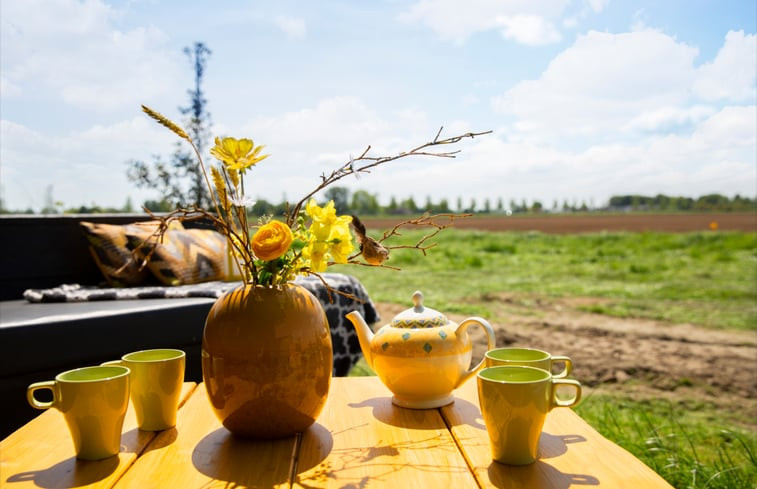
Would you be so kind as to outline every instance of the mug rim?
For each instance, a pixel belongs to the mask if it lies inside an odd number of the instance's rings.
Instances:
[[[500,361],[536,362],[547,360],[552,358],[552,355],[548,352],[537,348],[521,347],[502,347],[489,350],[485,353],[485,357],[493,360]],[[521,359],[499,358],[490,354],[490,353],[499,351],[520,351],[538,353],[542,355],[541,358],[527,359]]]
[[[546,382],[551,380],[554,376],[549,371],[535,367],[522,365],[496,365],[498,366],[485,367],[477,373],[477,377],[482,381],[491,382],[502,384],[529,384]],[[516,380],[496,379],[483,376],[484,372],[491,371],[493,370],[502,371],[519,371],[517,370],[538,372],[541,376],[541,378],[529,380]]]
[[[186,353],[182,350],[171,348],[156,348],[154,349],[148,349],[140,350],[124,354],[121,358],[122,361],[136,363],[150,363],[170,361],[186,357]],[[175,354],[171,356],[164,358],[136,359],[132,357],[156,352],[170,352]]]
[[[128,367],[117,365],[101,365],[99,366],[89,366],[72,369],[60,373],[55,376],[55,382],[72,383],[89,383],[109,381],[130,375],[131,371]],[[90,370],[111,370],[111,375],[104,376],[100,378],[88,379],[73,379],[65,378],[67,376]],[[121,371],[117,373],[112,371]]]

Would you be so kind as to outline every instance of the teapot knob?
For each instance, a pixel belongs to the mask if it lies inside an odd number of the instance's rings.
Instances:
[[[423,296],[422,291],[418,290],[413,293],[412,298],[412,299],[414,306],[415,311],[418,312],[423,310]]]

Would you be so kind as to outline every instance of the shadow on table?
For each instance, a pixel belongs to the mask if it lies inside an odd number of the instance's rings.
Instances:
[[[595,477],[584,474],[575,474],[563,473],[541,460],[538,460],[532,464],[521,466],[511,466],[492,461],[488,469],[488,476],[491,483],[496,487],[504,488],[519,487],[543,487],[543,481],[549,481],[552,489],[566,489],[577,485],[596,486],[601,482]]]
[[[195,447],[192,454],[192,463],[198,471],[214,479],[227,481],[234,487],[265,487],[288,482],[294,471],[298,473],[309,469],[321,463],[331,451],[333,440],[329,431],[319,424],[314,424],[305,432],[299,447],[297,437],[291,437],[269,440],[253,440],[236,437],[224,428],[220,428],[205,436]],[[270,467],[265,473],[253,473],[249,471],[251,460],[256,460],[256,467]],[[294,453],[298,454],[295,466],[292,462]],[[269,458],[267,462],[261,464],[261,458]]]
[[[139,429],[139,436],[144,436],[144,434],[154,434],[155,436],[153,440],[149,444],[145,444],[146,446],[144,450],[145,454],[152,451],[164,448],[175,442],[178,436],[178,431],[175,426],[171,428],[158,432],[144,432]]]
[[[560,456],[567,452],[567,444],[579,443],[588,441],[583,436],[574,434],[560,435],[553,435],[542,431],[539,442],[539,458],[552,458]]]
[[[421,429],[424,427],[429,428],[428,424],[436,417],[428,413],[439,413],[438,409],[413,409],[401,407],[393,404],[390,397],[376,397],[357,403],[349,403],[348,406],[352,408],[364,408],[368,407],[372,408],[372,414],[378,420],[386,424],[402,428],[415,427]],[[455,399],[456,409],[461,408],[467,412],[478,413],[477,415],[465,417],[474,421],[466,423],[477,428],[485,430],[485,426],[479,422],[481,418],[478,407],[467,401],[459,398]],[[440,415],[439,420],[443,421]]]
[[[461,398],[456,397],[453,404],[448,406],[455,411],[455,416],[450,416],[445,413],[445,407],[442,408],[442,414],[450,427],[466,424],[475,428],[483,430],[486,430],[480,410],[478,405]],[[460,420],[464,420],[466,423],[460,423]]]
[[[106,459],[97,461],[88,461],[78,460],[74,457],[62,461],[46,469],[16,473],[4,480],[9,483],[33,482],[36,486],[47,489],[70,488],[85,486],[95,483],[106,478],[114,472],[119,465],[119,456],[113,456]]]
[[[369,420],[362,424],[332,433],[317,425],[306,431],[303,437],[295,480],[296,486],[305,489],[313,489],[337,485],[342,489],[358,489],[377,485],[383,488],[384,478],[394,478],[396,474],[402,472],[411,474],[421,472],[456,474],[470,474],[467,465],[463,462],[456,466],[446,463],[421,463],[414,453],[431,451],[438,453],[446,449],[449,455],[459,454],[456,447],[441,440],[436,431],[430,430],[427,436],[412,437],[406,440],[376,440],[371,444],[366,444],[365,439],[355,435],[354,430],[359,431],[372,425]],[[407,410],[396,408],[418,414],[417,410]],[[335,447],[334,439],[338,440]]]

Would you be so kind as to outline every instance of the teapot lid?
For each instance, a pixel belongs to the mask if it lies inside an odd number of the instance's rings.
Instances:
[[[431,308],[423,306],[423,295],[421,291],[415,291],[411,298],[415,306],[396,315],[391,323],[391,327],[404,328],[427,328],[443,326],[449,324],[448,318],[441,313]]]

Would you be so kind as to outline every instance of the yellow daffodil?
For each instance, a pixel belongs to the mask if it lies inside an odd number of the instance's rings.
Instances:
[[[248,168],[264,159],[269,155],[259,155],[264,146],[255,146],[253,141],[245,138],[239,139],[228,137],[222,139],[215,137],[215,147],[210,149],[210,153],[225,165],[228,170],[243,172]]]
[[[352,219],[350,216],[337,216],[333,200],[328,202],[324,207],[319,207],[313,198],[306,204],[306,213],[311,217],[312,221],[309,231],[320,241],[327,241],[331,239],[332,229],[335,226],[347,227],[347,234],[349,234],[348,226]]]
[[[311,219],[311,224],[307,231],[307,244],[302,252],[303,259],[308,263],[311,270],[315,272],[325,271],[327,264],[331,261],[338,263],[346,263],[349,256],[354,249],[348,223],[353,219],[349,216],[337,216],[333,200],[322,207],[318,206],[313,198],[306,205],[306,213]]]
[[[304,262],[312,272],[320,273],[326,270],[328,262],[328,257],[327,255],[328,247],[327,243],[320,241],[312,240],[302,249],[302,255]]]
[[[336,226],[332,229],[331,240],[331,254],[332,258],[335,263],[346,263],[349,256],[354,250],[352,239],[348,226]]]

